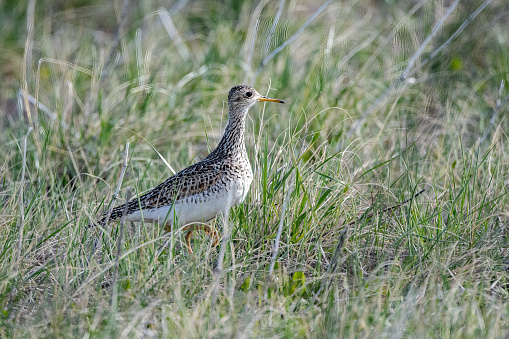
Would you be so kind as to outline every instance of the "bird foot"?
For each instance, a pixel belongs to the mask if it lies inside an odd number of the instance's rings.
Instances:
[[[211,237],[212,241],[212,246],[215,247],[217,246],[219,242],[219,238],[217,233],[214,228],[208,225],[204,225],[200,224],[201,225],[192,225],[186,226],[181,230],[186,231],[188,231],[185,237],[186,246],[188,250],[189,254],[192,254],[193,252],[190,241],[192,234],[192,232],[197,230],[201,230],[205,231],[205,233]]]

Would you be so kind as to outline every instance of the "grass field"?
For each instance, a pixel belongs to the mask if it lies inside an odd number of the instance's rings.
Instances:
[[[271,0],[175,1],[0,1],[0,294],[0,337],[190,337],[317,338],[357,337],[504,338],[509,334],[509,135],[509,85],[509,6],[504,0],[354,1]],[[193,238],[194,255],[186,253],[182,231],[165,233],[160,225],[116,222],[105,228],[85,228],[101,211],[125,201],[128,188],[134,194],[142,193],[180,170],[204,158],[217,145],[227,121],[227,94],[230,87],[246,82],[261,93],[287,101],[285,105],[258,104],[249,112],[246,143],[255,178],[245,203],[212,222],[221,234],[229,235],[220,247],[212,248],[208,237],[198,232]],[[401,207],[383,211],[424,190],[422,194]],[[122,179],[123,161],[129,163]]]

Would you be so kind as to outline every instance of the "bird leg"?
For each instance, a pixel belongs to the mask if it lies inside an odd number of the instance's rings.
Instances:
[[[219,238],[218,234],[214,228],[210,227],[208,227],[210,228],[205,230],[206,234],[210,236],[213,242],[212,241],[212,246],[215,247],[217,246],[219,242]]]
[[[214,228],[208,225],[198,224],[200,225],[190,225],[186,226],[181,230],[185,231],[188,231],[186,235],[185,236],[186,246],[188,250],[188,251],[191,255],[193,252],[190,242],[191,236],[193,231],[199,230],[203,230],[208,235],[212,238],[213,242],[212,241],[212,246],[215,247],[217,246],[219,242],[219,238]]]
[[[186,244],[189,254],[192,254],[193,252],[190,241],[191,236],[193,232],[193,230],[190,230],[190,231],[186,233],[185,238]]]

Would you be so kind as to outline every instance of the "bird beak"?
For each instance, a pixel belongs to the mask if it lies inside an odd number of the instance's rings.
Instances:
[[[282,100],[277,99],[269,98],[265,96],[262,96],[258,98],[258,101],[262,102],[263,101],[275,102],[280,103],[284,103],[284,101]]]

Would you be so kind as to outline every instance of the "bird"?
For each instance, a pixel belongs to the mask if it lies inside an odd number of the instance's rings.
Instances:
[[[249,109],[258,102],[269,102],[284,103],[284,101],[263,96],[252,87],[245,85],[238,85],[231,88],[228,95],[228,122],[223,135],[217,147],[204,159],[184,169],[172,176],[148,192],[108,211],[104,212],[97,223],[102,226],[109,222],[119,220],[125,215],[125,220],[135,222],[142,221],[156,223],[164,226],[165,231],[170,232],[175,225],[183,226],[182,230],[187,232],[185,239],[189,253],[193,253],[190,241],[192,232],[196,230],[204,230],[213,240],[212,246],[217,246],[219,239],[216,231],[205,223],[215,218],[220,212],[227,212],[231,207],[243,202],[253,180],[253,174],[247,153],[244,139],[246,118]]]

